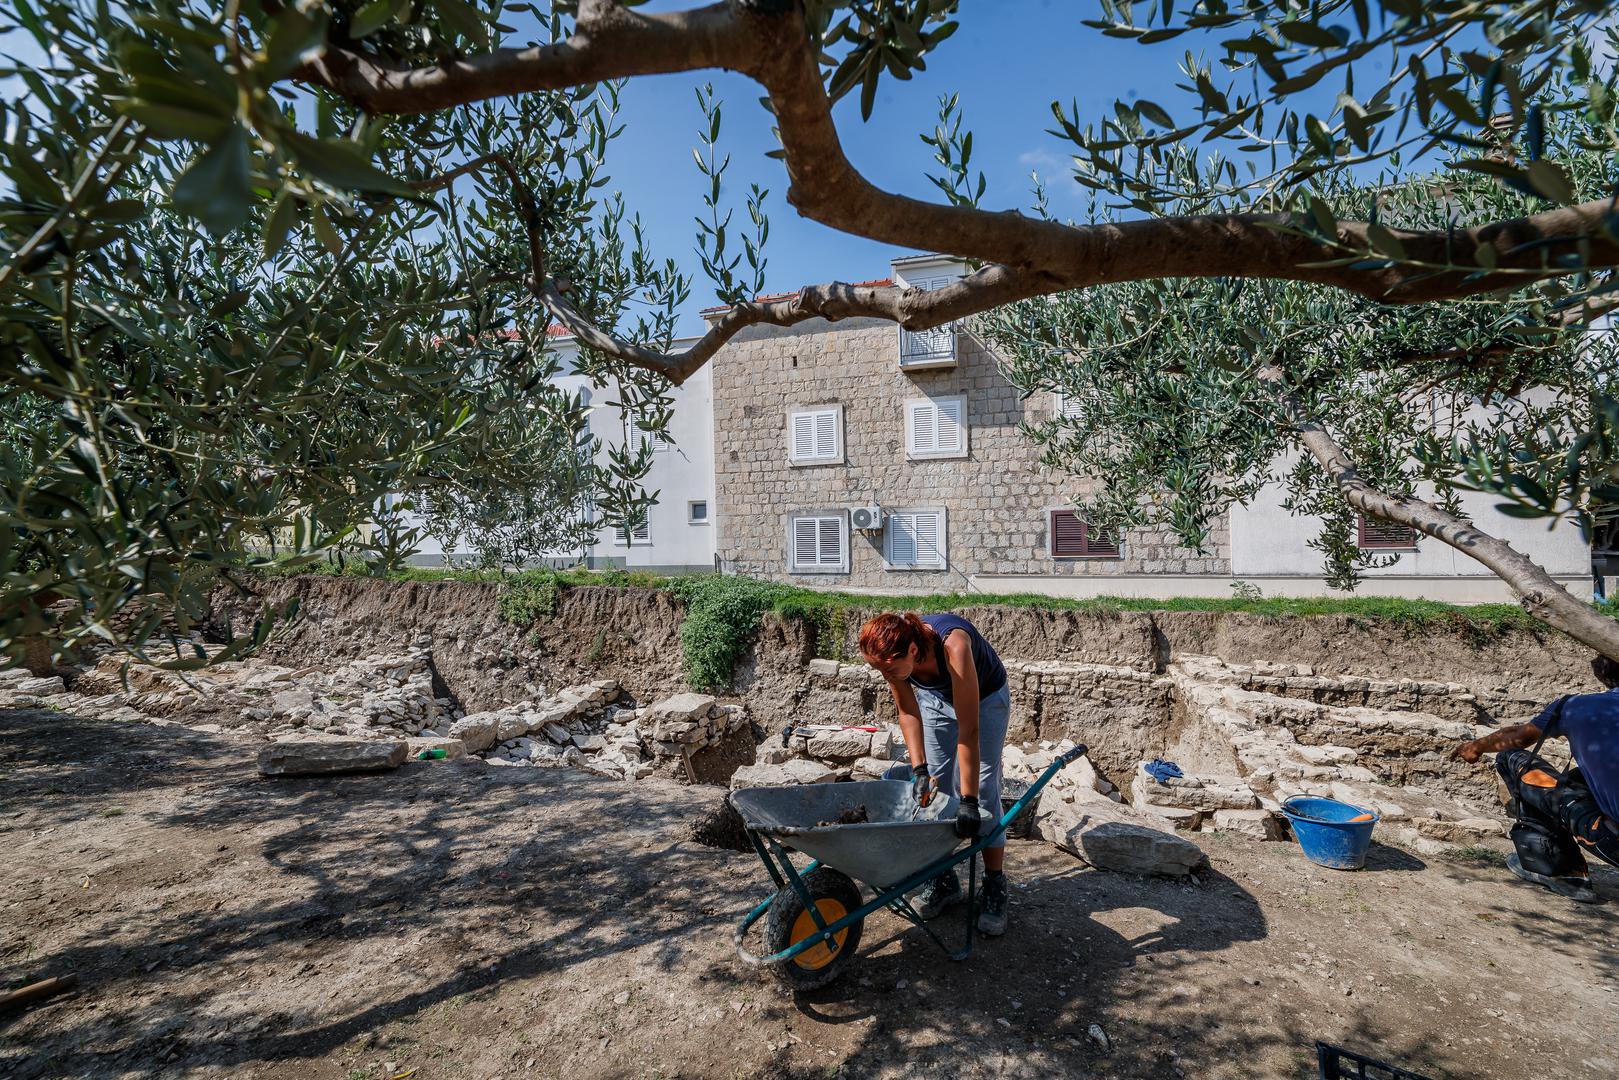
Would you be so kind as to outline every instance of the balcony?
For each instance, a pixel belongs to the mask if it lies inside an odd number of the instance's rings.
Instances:
[[[899,333],[899,364],[902,371],[953,368],[957,362],[957,335],[952,324],[918,332],[901,329]]]

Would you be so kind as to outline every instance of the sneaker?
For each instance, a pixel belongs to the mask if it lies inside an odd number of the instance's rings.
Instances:
[[[1540,874],[1525,868],[1516,853],[1508,855],[1506,862],[1509,870],[1522,880],[1540,885],[1560,895],[1577,902],[1589,904],[1601,904],[1606,901],[1593,888],[1587,876],[1552,876]]]
[[[962,901],[964,897],[963,890],[955,871],[952,869],[932,880],[920,890],[913,905],[918,915],[925,921],[933,919],[947,908]]]
[[[999,873],[985,876],[978,904],[977,928],[980,933],[992,937],[1004,934],[1007,924],[1008,890],[1006,874]]]

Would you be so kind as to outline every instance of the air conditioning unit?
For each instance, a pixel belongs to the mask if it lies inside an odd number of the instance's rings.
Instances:
[[[880,531],[883,527],[885,515],[883,509],[876,505],[855,508],[851,512],[851,525],[854,530],[863,532]]]

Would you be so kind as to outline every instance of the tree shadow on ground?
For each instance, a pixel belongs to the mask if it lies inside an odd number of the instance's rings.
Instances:
[[[111,1024],[92,1011],[78,1026],[52,1027],[49,1047],[0,1046],[0,1076],[108,1075],[140,1063],[229,1065],[316,1057],[384,1023],[505,981],[530,978],[652,943],[666,968],[682,963],[693,936],[727,931],[732,912],[716,908],[712,855],[679,839],[695,805],[670,799],[666,785],[630,785],[569,770],[490,769],[480,763],[410,764],[396,774],[279,780],[258,778],[240,741],[201,736],[165,739],[152,749],[152,729],[116,727],[67,716],[23,717],[0,716],[11,763],[28,767],[27,780],[8,784],[6,796],[35,820],[60,825],[94,816],[93,801],[158,784],[169,789],[171,811],[145,823],[180,846],[181,837],[221,840],[162,882],[124,882],[118,869],[97,872],[97,893],[112,905],[145,908],[104,934],[80,934],[65,949],[27,960],[32,970],[79,972],[100,998],[130,995]],[[201,964],[260,975],[259,966],[302,946],[314,957],[368,938],[384,942],[413,938],[426,955],[460,951],[455,974],[397,992],[374,984],[369,1006],[354,1010],[296,1002],[261,1015],[245,1006],[229,1018],[254,1030],[216,1039],[182,1021],[200,1002],[178,1000],[161,985]],[[224,897],[209,910],[191,902],[144,906],[138,898],[154,890],[206,891],[211,867],[242,859],[260,862],[264,885],[258,896]],[[498,951],[467,930],[514,922],[521,926]],[[488,824],[531,822],[527,835],[490,839]],[[171,755],[162,773],[131,775],[130,765]],[[115,1029],[115,1048],[102,1052],[70,1049],[104,1043]],[[28,973],[9,964],[0,973],[19,985]]]

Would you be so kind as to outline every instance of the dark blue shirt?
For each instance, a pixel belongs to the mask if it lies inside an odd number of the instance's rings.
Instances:
[[[1619,822],[1619,690],[1562,697],[1547,707],[1532,723],[1548,737],[1562,736],[1568,740],[1574,758],[1599,807],[1613,822]]]
[[[969,636],[981,701],[1005,687],[1007,681],[1004,666],[996,653],[979,631],[967,619],[951,614],[935,614],[922,617],[922,621],[934,629],[940,638],[936,657],[942,685],[932,685],[919,681],[913,676],[908,680],[912,685],[940,695],[947,702],[952,703],[952,683],[943,646],[944,638],[953,631],[960,631]]]

